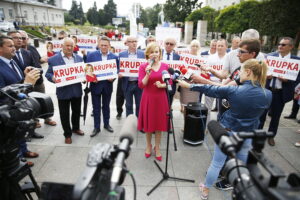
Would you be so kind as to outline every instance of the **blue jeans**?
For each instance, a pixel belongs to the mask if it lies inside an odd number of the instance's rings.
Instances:
[[[138,118],[140,102],[142,94],[142,90],[139,88],[137,83],[132,83],[128,82],[128,85],[126,89],[125,96],[126,101],[125,105],[126,109],[126,116],[133,114],[133,97],[135,98],[136,110],[136,115]]]
[[[224,165],[225,162],[227,157],[220,149],[218,146],[218,145],[215,144],[214,149],[214,153],[212,161],[208,169],[205,182],[205,187],[210,188],[216,181],[219,175],[220,171]],[[252,139],[249,139],[245,140],[240,150],[237,154],[237,158],[241,160],[245,163],[247,162],[248,154],[250,150],[252,147]]]

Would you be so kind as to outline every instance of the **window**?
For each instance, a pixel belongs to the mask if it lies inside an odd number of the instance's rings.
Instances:
[[[0,21],[4,20],[5,19],[4,10],[3,8],[0,8]]]
[[[28,16],[27,11],[24,11],[24,18],[27,19],[28,19]]]
[[[52,18],[53,22],[54,20],[54,14],[51,14]]]
[[[13,9],[8,9],[10,19],[13,19],[14,18],[13,13]]]

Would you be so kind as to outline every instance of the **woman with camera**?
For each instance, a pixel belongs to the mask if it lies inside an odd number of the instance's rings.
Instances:
[[[147,60],[150,60],[150,62],[141,65],[139,69],[138,84],[143,91],[140,104],[140,108],[138,118],[138,130],[146,132],[146,144],[145,157],[148,158],[151,156],[152,148],[151,141],[153,132],[155,135],[155,144],[154,148],[155,156],[156,160],[161,161],[162,157],[160,150],[161,132],[165,132],[168,131],[168,118],[167,114],[169,111],[169,106],[167,97],[165,89],[166,85],[162,79],[162,72],[168,69],[168,65],[160,62],[162,55],[161,49],[158,44],[153,42],[148,45],[145,51],[145,56]]]
[[[183,81],[179,81],[181,86],[190,88],[193,91],[199,91],[210,97],[223,98],[227,98],[231,106],[230,109],[224,112],[220,119],[220,124],[227,130],[229,134],[234,134],[234,132],[247,131],[252,131],[258,128],[259,123],[259,119],[265,109],[269,108],[272,99],[272,95],[270,91],[264,88],[265,86],[267,70],[267,66],[264,62],[254,59],[250,59],[243,63],[240,74],[240,81],[243,85],[235,86],[219,86],[205,85],[189,84]],[[201,197],[203,199],[207,199],[208,197],[209,190],[218,177],[219,173],[225,162],[227,156],[223,153],[215,143],[213,158],[207,172],[205,183],[200,185]],[[247,162],[248,153],[251,148],[251,139],[246,139],[237,155],[238,159],[242,160],[243,162]]]

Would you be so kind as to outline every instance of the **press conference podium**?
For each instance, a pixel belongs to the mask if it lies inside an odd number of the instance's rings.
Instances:
[[[198,102],[189,102],[185,107],[185,116],[184,132],[183,141],[188,144],[193,145],[198,145],[202,144],[204,140],[204,136],[206,125],[208,110],[206,106],[205,105]]]

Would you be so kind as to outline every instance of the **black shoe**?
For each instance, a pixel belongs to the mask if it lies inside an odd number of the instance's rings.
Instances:
[[[118,119],[116,120],[120,120],[122,115],[123,114],[117,114],[116,118]]]
[[[296,116],[292,115],[287,115],[289,116],[284,116],[285,119],[296,119]]]
[[[104,129],[108,130],[107,131],[112,133],[113,132],[114,132],[111,126],[109,125],[105,126],[104,125]]]
[[[300,119],[298,119],[297,122],[298,123],[300,124]]]
[[[216,182],[215,187],[217,189],[225,191],[233,189],[233,185],[232,187],[229,182],[225,179],[222,180],[218,182]]]
[[[94,115],[92,111],[91,115],[93,118]]]
[[[30,136],[33,138],[40,139],[44,138],[44,136],[35,132]]]
[[[100,133],[100,129],[97,129],[95,128],[90,136],[90,137],[94,137],[95,136],[99,133]]]

